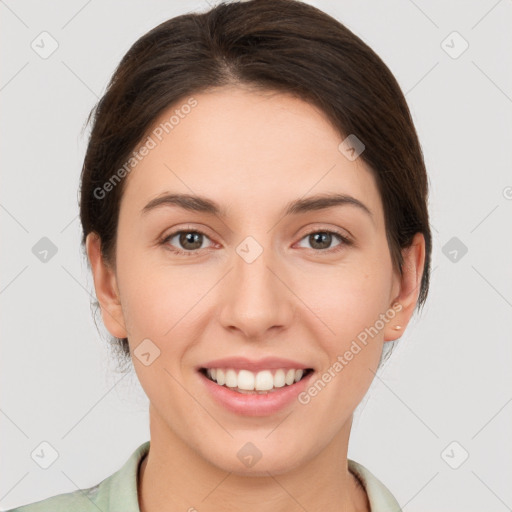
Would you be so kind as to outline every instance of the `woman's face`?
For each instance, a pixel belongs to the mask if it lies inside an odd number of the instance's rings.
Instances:
[[[385,232],[383,208],[374,177],[361,159],[338,149],[343,139],[316,108],[291,96],[225,88],[195,96],[195,107],[181,109],[188,99],[166,111],[154,125],[147,152],[128,175],[120,208],[115,273],[98,260],[92,240],[87,241],[105,324],[113,336],[128,337],[135,370],[150,401],[152,434],[162,442],[179,441],[222,470],[246,474],[280,473],[319,456],[332,443],[346,444],[354,409],[366,393],[379,363],[384,342],[400,336],[394,325],[406,326],[415,306],[423,261],[422,242],[406,255],[404,278],[394,271]],[[236,385],[251,387],[251,380],[277,386],[268,394],[242,394],[208,380],[200,368],[235,369]],[[282,386],[282,368],[289,378],[291,369],[312,369],[301,382]],[[153,202],[169,195],[201,196],[205,201]],[[316,207],[311,198],[339,195],[349,200]],[[157,129],[179,110],[171,129]],[[230,362],[217,361],[226,358],[241,358]],[[211,213],[213,203],[220,211]]]

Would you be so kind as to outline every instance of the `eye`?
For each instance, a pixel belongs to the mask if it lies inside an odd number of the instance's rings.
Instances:
[[[197,230],[181,230],[170,234],[161,241],[161,244],[170,246],[170,249],[173,253],[190,256],[195,254],[200,250],[204,249],[203,244],[204,238],[210,239],[205,233]],[[178,248],[170,242],[176,238],[175,244],[179,244],[184,249]]]
[[[205,239],[211,240],[206,234],[198,230],[180,230],[172,233],[163,239],[160,244],[167,246],[173,253],[180,255],[192,256],[196,254],[200,251],[208,248],[203,246]],[[351,240],[337,231],[329,230],[317,230],[306,234],[301,240],[307,240],[311,245],[311,249],[317,252],[332,253],[342,250],[344,247],[352,244]],[[336,238],[340,242],[332,248],[328,248]]]
[[[311,248],[316,251],[332,253],[342,250],[344,246],[351,245],[352,242],[347,237],[336,231],[328,230],[315,230],[317,231],[312,231],[305,235],[301,240],[307,240],[311,244]],[[341,242],[333,248],[329,249],[333,239],[337,239]]]

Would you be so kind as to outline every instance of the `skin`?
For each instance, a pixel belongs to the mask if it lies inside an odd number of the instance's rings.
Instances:
[[[410,248],[404,249],[404,275],[394,271],[385,233],[383,206],[373,175],[361,158],[351,161],[338,150],[342,138],[318,109],[288,94],[256,92],[236,86],[194,95],[199,104],[129,173],[120,208],[115,268],[101,258],[98,236],[89,234],[86,246],[104,322],[112,336],[129,338],[131,352],[147,337],[162,351],[148,367],[132,355],[135,370],[149,401],[151,448],[139,473],[139,501],[142,512],[201,510],[206,511],[369,511],[366,493],[347,468],[347,452],[353,412],[369,388],[379,362],[384,342],[400,337],[412,316],[418,297],[425,254],[424,236],[417,234]],[[295,402],[277,414],[260,417],[241,416],[223,409],[204,392],[194,366],[220,357],[243,356],[254,359],[272,355],[297,360],[323,373],[361,332],[398,302],[403,308],[308,405]],[[227,208],[227,218],[166,206],[142,216],[141,208],[164,192],[200,194]],[[366,204],[372,216],[350,204],[284,217],[281,212],[287,202],[317,193],[346,193]],[[193,256],[173,255],[171,248],[193,251],[176,236],[162,245],[157,242],[180,229],[205,231]],[[235,249],[249,235],[262,246],[264,252],[249,265]],[[244,467],[236,453],[250,440],[263,455],[254,467]],[[346,246],[336,236],[320,245],[307,232],[337,229],[355,243]],[[154,125],[168,118],[177,106],[173,104]]]

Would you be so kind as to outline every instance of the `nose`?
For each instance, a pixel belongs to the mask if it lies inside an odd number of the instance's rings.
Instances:
[[[294,304],[295,296],[289,289],[286,283],[287,279],[276,259],[271,256],[270,250],[264,250],[254,261],[250,262],[237,253],[233,257],[233,268],[223,281],[221,296],[221,308],[219,316],[222,326],[230,331],[237,331],[249,340],[259,340],[268,338],[272,330],[277,332],[290,325],[296,308]]]

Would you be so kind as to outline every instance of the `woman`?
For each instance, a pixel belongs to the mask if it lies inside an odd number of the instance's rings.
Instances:
[[[339,22],[310,5],[290,0],[253,0],[220,5],[205,13],[183,15],[164,22],[138,40],[122,60],[94,113],[93,126],[82,172],[80,210],[84,243],[104,324],[134,368],[150,403],[150,440],[139,447],[120,470],[92,488],[56,496],[16,509],[24,512],[69,510],[135,511],[300,510],[396,512],[401,507],[386,486],[364,466],[346,458],[353,414],[367,391],[386,350],[400,337],[416,309],[424,303],[428,292],[431,244],[427,205],[427,178],[420,146],[406,102],[394,77],[376,54]]]

